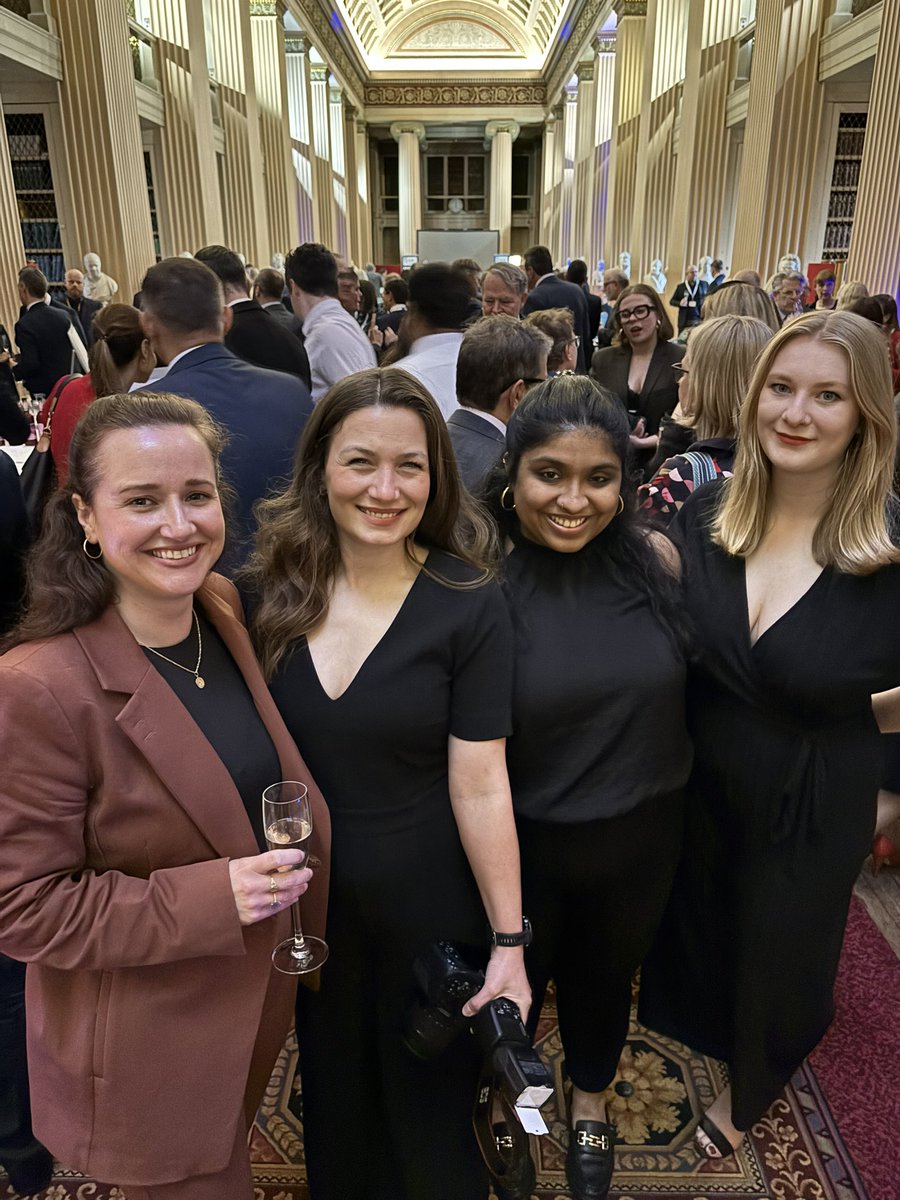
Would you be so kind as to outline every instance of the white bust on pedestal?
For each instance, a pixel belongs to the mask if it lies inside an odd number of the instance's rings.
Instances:
[[[99,256],[93,252],[88,252],[83,256],[84,276],[84,295],[90,299],[100,302],[104,306],[114,298],[118,291],[118,285],[116,281],[102,272],[102,265]]]
[[[664,294],[667,286],[667,278],[664,273],[663,262],[658,259],[654,259],[651,263],[651,269],[645,278],[645,282],[660,294]]]

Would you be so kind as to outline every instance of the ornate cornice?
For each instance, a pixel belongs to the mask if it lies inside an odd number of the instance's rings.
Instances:
[[[618,20],[629,16],[644,17],[647,15],[647,0],[613,0],[613,8],[616,14]]]
[[[293,10],[310,41],[348,88],[358,96],[362,96],[365,84],[365,76],[353,53],[348,50],[347,44],[353,44],[342,28],[340,34],[332,27],[327,16],[316,0],[305,0],[302,4],[293,2],[289,7]]]
[[[579,82],[589,82],[593,81],[594,75],[594,66],[593,61],[589,62],[581,62],[576,65],[575,73]]]
[[[250,17],[275,17],[279,15],[276,0],[249,0]]]
[[[597,35],[594,40],[593,47],[596,54],[614,53],[617,45],[615,31],[608,31]]]
[[[288,54],[308,54],[311,47],[309,39],[304,34],[286,33],[284,38],[285,52]]]
[[[597,29],[605,6],[604,0],[587,0],[571,32],[565,47],[553,66],[546,79],[547,91],[551,96],[561,91],[574,72],[575,66],[583,50]],[[646,2],[643,6],[646,12]]]
[[[369,82],[363,87],[366,107],[400,106],[407,107],[510,105],[545,105],[547,96],[547,89],[542,81],[458,80],[435,83],[416,80],[395,80],[388,82]]]

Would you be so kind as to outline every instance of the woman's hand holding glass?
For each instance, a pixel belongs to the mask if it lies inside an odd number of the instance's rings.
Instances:
[[[295,901],[305,892],[313,876],[309,868],[295,869],[305,860],[305,851],[284,849],[229,861],[229,870],[232,889],[241,925],[250,925],[270,917]]]

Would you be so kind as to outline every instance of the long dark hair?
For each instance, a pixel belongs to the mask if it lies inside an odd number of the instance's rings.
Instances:
[[[687,643],[687,627],[678,581],[672,569],[664,563],[653,543],[653,535],[638,509],[636,485],[627,470],[629,447],[629,425],[623,406],[612,394],[587,377],[567,374],[554,377],[533,389],[513,413],[507,426],[507,452],[488,478],[484,492],[485,502],[503,532],[513,540],[521,535],[516,511],[508,507],[510,492],[514,496],[522,456],[564,433],[582,430],[604,437],[622,466],[621,492],[623,509],[602,532],[604,559],[618,580],[646,596],[653,613],[680,651]]]
[[[280,496],[261,501],[256,508],[259,524],[255,553],[240,577],[260,600],[251,620],[251,628],[266,678],[271,677],[296,640],[312,630],[325,615],[340,562],[339,543],[325,488],[325,468],[332,436],[339,426],[355,412],[375,406],[411,410],[424,424],[430,479],[429,497],[415,537],[421,544],[443,550],[469,563],[480,573],[476,585],[492,578],[497,555],[495,532],[490,521],[468,496],[461,483],[446,423],[436,403],[420,382],[402,370],[370,368],[338,381],[318,403],[304,429],[290,484]],[[421,570],[449,586],[454,586],[424,565]],[[418,566],[412,547],[407,543],[407,555]]]
[[[116,599],[115,583],[102,558],[90,561],[83,551],[84,531],[79,523],[72,497],[77,495],[90,504],[99,481],[100,453],[105,436],[116,430],[169,425],[185,426],[196,431],[210,450],[216,470],[217,486],[227,493],[219,474],[219,456],[227,437],[205,408],[194,401],[166,393],[135,393],[104,396],[91,404],[76,427],[69,450],[69,473],[67,483],[49,498],[43,517],[41,534],[27,560],[27,591],[24,617],[0,648],[5,650],[20,643],[55,636],[96,620]]]

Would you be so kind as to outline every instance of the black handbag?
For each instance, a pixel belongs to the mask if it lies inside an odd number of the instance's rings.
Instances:
[[[80,376],[68,375],[59,381],[54,390],[44,429],[33,450],[23,465],[20,480],[26,513],[32,535],[36,539],[40,533],[44,510],[48,499],[57,486],[56,470],[50,450],[52,418],[58,402],[67,384]]]

